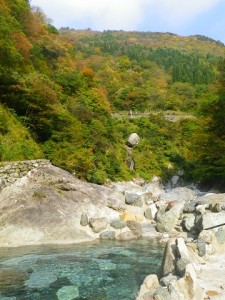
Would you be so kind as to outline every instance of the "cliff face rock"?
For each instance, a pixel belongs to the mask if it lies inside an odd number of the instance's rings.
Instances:
[[[3,188],[0,193],[0,211],[2,212],[0,216],[0,246],[16,246],[30,244],[53,243],[68,243],[85,241],[95,239],[96,235],[89,226],[84,227],[80,223],[81,215],[85,213],[91,218],[99,218],[107,216],[108,220],[119,218],[119,212],[109,208],[108,201],[112,202],[111,190],[108,188],[84,182],[77,179],[69,173],[49,164],[29,171],[27,175],[18,180],[10,186]],[[119,197],[115,200],[120,203]]]

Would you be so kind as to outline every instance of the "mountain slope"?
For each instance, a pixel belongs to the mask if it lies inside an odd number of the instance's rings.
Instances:
[[[198,141],[199,130],[203,123],[199,122],[199,118],[182,119],[174,123],[164,118],[163,112],[169,110],[174,114],[186,114],[195,115],[202,103],[207,99],[215,97],[217,90],[215,83],[218,73],[218,66],[224,53],[224,45],[209,38],[200,36],[182,37],[168,33],[118,32],[107,31],[102,33],[98,32],[63,29],[59,31],[47,22],[47,18],[39,8],[31,8],[28,0],[0,0],[0,43],[1,47],[0,60],[0,80],[1,122],[0,145],[12,144],[11,153],[7,147],[1,147],[1,159],[23,159],[41,157],[49,158],[54,164],[76,173],[78,177],[101,184],[108,180],[122,180],[140,176],[148,179],[155,175],[167,177],[174,173],[180,168],[188,168],[195,158],[192,142],[195,137]],[[133,132],[137,132],[141,138],[140,144],[133,149],[135,164],[135,170],[129,170],[130,155],[125,148],[128,136]],[[126,114],[131,110],[136,114],[146,112],[148,117],[113,119],[113,112]],[[11,133],[3,128],[8,124],[14,120],[15,128]],[[25,150],[21,150],[21,136],[24,143]],[[173,170],[167,167],[173,165]]]

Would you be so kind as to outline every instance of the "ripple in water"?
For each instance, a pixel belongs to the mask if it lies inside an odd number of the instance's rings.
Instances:
[[[163,254],[163,249],[157,240],[147,239],[120,242],[110,241],[98,241],[67,246],[50,246],[22,247],[14,249],[0,249],[0,300],[109,300],[131,300],[135,299],[140,286],[146,276],[151,273],[158,274]]]

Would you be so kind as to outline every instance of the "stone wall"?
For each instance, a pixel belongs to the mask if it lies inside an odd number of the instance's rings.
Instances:
[[[15,161],[1,162],[0,163],[0,190],[4,187],[9,185],[13,183],[18,179],[23,177],[23,176],[27,175],[28,172],[33,169],[36,168],[50,164],[50,161],[45,159],[40,159],[38,160]]]

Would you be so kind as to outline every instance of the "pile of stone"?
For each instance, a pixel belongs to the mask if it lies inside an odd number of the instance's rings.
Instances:
[[[197,260],[188,249],[185,243],[183,238],[174,238],[169,240],[167,244],[165,249],[164,258],[162,264],[161,277],[159,281],[157,275],[153,274],[146,277],[141,287],[137,300],[151,300],[155,299],[166,300],[199,300],[204,299],[204,290],[199,286],[193,262],[193,257],[195,261]]]
[[[159,278],[154,274],[147,276],[142,285],[137,300],[151,300],[155,299],[166,300],[170,300],[174,299],[179,300],[225,299],[225,294],[224,289],[210,291],[200,285],[198,279],[198,270],[201,269],[201,265],[207,263],[211,256],[225,250],[225,194],[216,194],[210,193],[203,196],[199,196],[195,193],[182,188],[176,188],[163,195],[159,195],[159,198],[155,203],[157,210],[154,219],[157,230],[170,238],[167,243],[161,269],[161,274]],[[183,195],[178,193],[178,191],[186,191]],[[216,295],[213,299],[208,295]],[[162,203],[157,207],[157,201]]]
[[[142,229],[140,223],[137,222],[133,220],[124,221],[118,218],[119,219],[114,219],[110,221],[108,221],[106,217],[98,218],[90,218],[89,220],[87,214],[83,213],[81,216],[80,224],[83,226],[90,226],[94,233],[100,233],[99,238],[101,239],[114,240],[112,239],[121,240],[128,240],[132,239],[139,238],[142,236]]]

